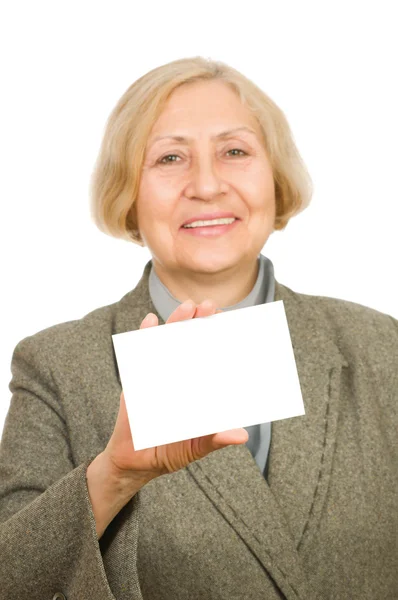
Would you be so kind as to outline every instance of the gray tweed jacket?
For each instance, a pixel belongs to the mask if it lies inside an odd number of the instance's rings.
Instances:
[[[89,463],[104,449],[116,423],[121,389],[111,335],[137,329],[147,312],[156,312],[148,292],[149,261],[136,288],[115,303],[92,311],[83,318],[52,326],[18,342],[12,356],[11,400],[0,445],[0,600],[100,599],[105,600],[318,600],[396,600],[398,596],[398,320],[363,305],[337,299],[300,294],[276,282],[275,300],[284,301],[306,412],[304,416],[273,422],[268,482],[264,478],[245,444],[220,449],[180,471],[151,481],[119,512],[98,543],[85,476]]]

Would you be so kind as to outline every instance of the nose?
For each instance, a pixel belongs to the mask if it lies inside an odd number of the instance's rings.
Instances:
[[[206,200],[210,200],[221,193],[226,191],[227,186],[214,164],[212,157],[201,155],[203,156],[197,158],[192,168],[192,174],[188,192],[188,196],[194,196]]]

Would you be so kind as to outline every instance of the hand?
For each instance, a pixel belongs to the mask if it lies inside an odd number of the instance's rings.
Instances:
[[[117,476],[124,478],[129,477],[143,481],[148,481],[163,474],[172,473],[185,467],[190,463],[203,457],[215,450],[231,445],[236,445],[246,443],[248,439],[248,433],[244,428],[230,430],[137,451],[135,452],[125,402],[123,390],[120,397],[120,408],[113,433],[103,453],[108,456]],[[197,306],[192,301],[190,306],[188,300],[180,305],[170,316],[166,324],[189,319],[208,316],[223,312],[216,309],[214,302],[210,300],[206,300]],[[141,323],[140,329],[158,325],[158,318],[153,313],[149,313]]]

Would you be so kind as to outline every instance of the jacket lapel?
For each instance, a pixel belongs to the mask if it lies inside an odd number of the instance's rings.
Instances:
[[[314,597],[301,567],[299,552],[309,541],[319,521],[326,496],[331,471],[338,416],[341,371],[348,363],[333,341],[333,332],[325,314],[322,303],[312,296],[303,296],[275,281],[275,301],[283,299],[305,408],[305,415],[273,422],[269,460],[268,483],[264,478],[246,445],[230,446],[212,453],[186,467],[193,479],[238,534],[251,552],[260,562],[288,599],[309,598]],[[164,323],[151,301],[148,286],[148,280],[151,264],[149,260],[137,286],[118,302],[114,334],[137,329],[147,312],[153,312],[159,317],[159,325]]]
[[[296,548],[300,549],[308,543],[313,530],[317,527],[326,496],[331,471],[338,420],[340,392],[340,381],[343,367],[348,367],[348,363],[332,339],[335,334],[326,318],[326,312],[321,303],[314,297],[297,294],[288,288],[276,283],[276,300],[283,299],[305,408],[306,415],[274,422],[272,426],[269,473],[268,479],[270,487],[288,521]]]

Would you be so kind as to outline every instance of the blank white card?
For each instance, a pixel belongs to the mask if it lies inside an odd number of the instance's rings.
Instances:
[[[305,411],[284,305],[282,300],[203,317],[112,335],[135,451],[147,448],[237,428],[303,415]]]

